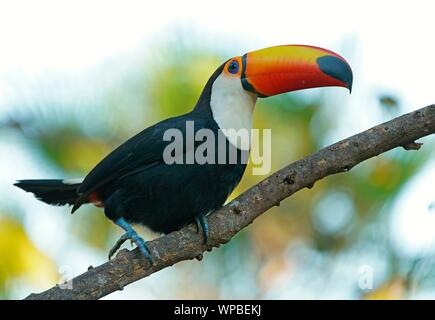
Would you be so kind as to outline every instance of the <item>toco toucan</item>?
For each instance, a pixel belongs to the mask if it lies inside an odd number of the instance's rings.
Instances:
[[[283,45],[258,50],[227,60],[209,78],[193,110],[186,114],[164,120],[145,129],[118,147],[93,168],[85,178],[77,180],[20,180],[15,183],[17,187],[32,193],[40,200],[53,205],[73,205],[72,213],[83,204],[90,203],[103,207],[105,215],[126,232],[109,253],[109,259],[125,240],[131,239],[152,263],[151,255],[144,241],[132,227],[131,223],[142,224],[159,233],[169,233],[195,221],[202,230],[206,243],[208,235],[207,215],[224,204],[227,198],[240,181],[246,166],[246,161],[241,161],[250,150],[249,144],[241,144],[234,132],[240,129],[251,130],[254,107],[257,99],[292,91],[316,87],[337,86],[351,90],[353,77],[349,64],[338,54],[318,47],[299,45]],[[166,131],[175,129],[185,135],[187,122],[194,123],[194,133],[204,128],[224,137],[224,148],[217,147],[213,157],[220,158],[219,153],[232,151],[238,156],[236,161],[217,161],[186,163],[179,161],[168,163],[164,158],[165,148],[172,142],[164,137]],[[185,158],[193,155],[200,144],[197,140],[189,147],[184,147],[178,157]]]

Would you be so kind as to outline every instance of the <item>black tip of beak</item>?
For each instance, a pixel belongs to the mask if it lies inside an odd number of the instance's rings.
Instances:
[[[351,93],[352,90],[353,76],[352,71],[350,67],[346,62],[339,58],[334,56],[327,55],[322,57],[318,58],[316,62],[322,72],[344,83]]]

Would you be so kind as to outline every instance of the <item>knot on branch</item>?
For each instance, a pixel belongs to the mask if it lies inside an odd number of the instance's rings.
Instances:
[[[296,173],[295,171],[292,171],[290,174],[285,177],[282,181],[282,183],[287,185],[291,185],[295,183]]]
[[[230,208],[232,212],[238,215],[242,213],[242,210],[241,210],[239,201],[235,200],[230,204]]]
[[[407,143],[401,146],[406,150],[419,150],[423,144],[424,143],[410,142],[408,143]]]

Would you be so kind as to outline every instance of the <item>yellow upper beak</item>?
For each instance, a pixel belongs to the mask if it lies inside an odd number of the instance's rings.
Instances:
[[[349,65],[342,57],[335,53],[328,50],[312,46],[298,45],[285,45],[272,47],[251,52],[242,56],[242,66],[241,79],[244,89],[255,93],[262,97],[271,96],[286,92],[310,88],[333,86],[345,87],[351,90],[353,77],[351,69]]]

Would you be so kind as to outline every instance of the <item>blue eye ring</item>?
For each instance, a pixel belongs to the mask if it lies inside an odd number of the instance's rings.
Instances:
[[[234,60],[229,63],[228,68],[227,68],[230,73],[234,74],[238,73],[239,69],[239,65],[238,61]]]

